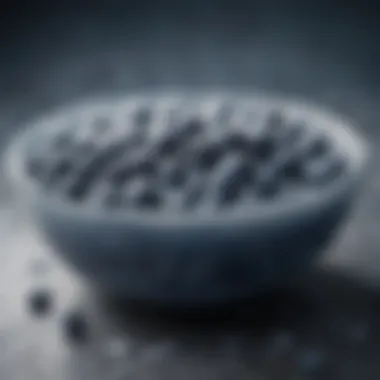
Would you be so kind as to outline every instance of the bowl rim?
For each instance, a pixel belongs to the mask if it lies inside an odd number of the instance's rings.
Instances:
[[[70,104],[28,123],[4,152],[4,161],[6,177],[20,194],[33,204],[38,204],[63,216],[76,217],[83,221],[125,223],[162,228],[167,227],[231,226],[242,223],[261,224],[284,221],[292,217],[305,217],[309,214],[317,212],[346,194],[354,192],[361,183],[369,157],[369,146],[363,137],[351,122],[323,107],[293,97],[268,94],[262,92],[228,91],[201,91],[163,91],[92,98],[75,104]],[[247,209],[240,207],[237,212],[224,214],[220,211],[213,213],[144,213],[131,211],[111,212],[89,207],[81,207],[74,203],[67,202],[53,195],[39,193],[36,185],[28,179],[24,172],[22,153],[32,134],[52,124],[60,125],[68,120],[68,116],[92,114],[109,109],[121,109],[135,102],[159,99],[166,101],[172,101],[178,99],[197,99],[197,104],[210,104],[228,99],[234,99],[243,104],[252,105],[263,112],[275,109],[281,110],[287,117],[311,121],[314,127],[327,133],[335,142],[339,150],[346,155],[349,163],[346,175],[340,180],[323,188],[318,194],[312,192],[296,197],[285,203],[286,198],[256,205],[248,210],[255,213],[247,215]]]

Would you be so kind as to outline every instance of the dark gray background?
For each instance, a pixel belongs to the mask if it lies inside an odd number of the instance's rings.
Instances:
[[[216,321],[206,324],[164,323],[163,319],[130,316],[128,325],[122,328],[112,321],[116,314],[106,312],[93,297],[82,296],[86,291],[71,274],[58,264],[44,277],[32,275],[29,262],[40,257],[54,261],[23,214],[15,210],[15,201],[3,180],[1,187],[1,297],[3,304],[0,320],[0,378],[5,380],[22,379],[182,379],[204,378],[211,379],[291,379],[306,378],[300,372],[299,360],[305,350],[319,350],[328,356],[332,363],[323,379],[378,379],[380,371],[377,358],[379,337],[377,292],[368,288],[368,283],[377,284],[380,277],[380,262],[378,258],[379,226],[379,202],[377,194],[380,184],[377,152],[380,82],[378,71],[380,56],[376,11],[351,2],[343,7],[305,2],[278,2],[204,1],[178,3],[160,1],[100,2],[72,5],[34,3],[5,5],[1,12],[0,77],[0,134],[2,147],[31,118],[62,104],[96,94],[162,87],[221,87],[271,91],[304,98],[330,108],[352,119],[372,143],[374,151],[369,180],[355,213],[321,264],[322,270],[299,285],[296,293],[259,301],[234,313],[234,321],[223,318],[224,326],[215,330]],[[83,303],[95,326],[92,343],[82,348],[71,348],[64,343],[59,332],[60,312],[77,303]],[[57,295],[58,307],[53,319],[41,322],[29,318],[24,310],[23,295],[33,285],[46,282],[50,283]]]

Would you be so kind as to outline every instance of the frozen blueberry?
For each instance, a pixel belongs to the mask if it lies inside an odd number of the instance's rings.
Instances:
[[[138,108],[134,112],[133,116],[133,120],[136,127],[140,127],[144,128],[148,126],[151,121],[153,116],[152,114],[152,110],[147,106],[142,106]]]
[[[68,158],[62,158],[58,160],[58,161],[53,167],[50,173],[49,174],[49,183],[51,184],[55,184],[56,182],[61,180],[65,178],[73,171],[74,167],[73,161]]]
[[[206,191],[206,187],[203,178],[197,176],[192,179],[190,184],[186,188],[184,193],[183,204],[184,208],[188,210],[191,210],[195,208],[201,203]]]
[[[292,147],[296,146],[302,142],[306,137],[309,134],[308,129],[304,123],[296,122],[294,122],[282,130],[282,133],[279,134],[279,138],[281,145],[286,147],[288,146],[292,146]]]
[[[72,184],[69,189],[69,194],[72,199],[79,200],[83,199],[91,188],[95,181],[102,175],[104,170],[115,160],[124,154],[128,147],[125,141],[123,141],[111,145],[90,159],[81,171],[78,177]]]
[[[223,143],[228,151],[236,151],[242,153],[248,153],[251,151],[252,145],[251,141],[247,137],[244,133],[235,131],[236,132],[231,132],[226,135],[223,140],[224,140]]]
[[[141,106],[135,110],[132,116],[133,128],[131,137],[132,141],[136,144],[140,144],[144,142],[148,135],[151,122],[152,122],[153,118],[152,110],[147,106]]]
[[[178,125],[172,125],[165,136],[161,140],[157,145],[157,150],[161,156],[166,157],[171,156],[179,152],[183,148],[187,147],[190,142],[201,133],[203,132],[204,128],[203,122],[199,119],[194,118],[186,120]]]
[[[137,152],[133,152],[124,156],[110,169],[106,175],[109,180],[115,185],[119,186],[124,184],[128,181],[136,177],[153,178],[158,175],[159,161],[155,155],[151,150],[147,151],[140,150]]]
[[[204,131],[205,127],[201,119],[193,118],[184,122],[179,129],[179,133],[183,139],[187,140],[189,138],[195,137]]]
[[[157,151],[160,156],[165,157],[171,156],[177,153],[180,149],[182,144],[182,140],[180,136],[177,134],[170,131],[162,139],[158,142],[156,147]]]
[[[28,303],[29,309],[33,314],[38,315],[46,315],[50,310],[52,306],[52,297],[51,293],[47,290],[43,289],[33,291],[29,296],[28,299]]]
[[[212,143],[206,144],[198,149],[195,153],[196,157],[195,156],[197,167],[203,170],[211,170],[219,161],[222,157],[224,153],[222,144],[217,143]]]
[[[111,189],[111,190],[105,197],[105,206],[111,209],[118,209],[124,206],[125,202],[125,197],[121,189]]]
[[[136,173],[145,176],[150,177],[148,176],[153,176],[157,174],[158,168],[158,163],[152,158],[147,157],[147,158],[141,160],[140,162],[136,163]]]
[[[67,187],[66,192],[69,199],[76,202],[83,200],[86,194],[87,190],[87,184],[83,181],[75,181],[75,180]]]
[[[221,165],[220,171],[221,171],[219,180],[218,203],[223,206],[229,205],[237,201],[243,192],[246,191],[253,178],[253,167],[249,162],[231,157]]]
[[[129,139],[122,139],[119,141],[113,142],[113,143],[103,149],[101,149],[97,158],[97,159],[101,164],[106,165],[112,162],[121,157],[129,151],[131,147]]]
[[[89,327],[88,322],[85,316],[82,312],[77,311],[73,311],[64,316],[63,323],[63,330],[66,338],[70,341],[76,343],[81,343],[85,342],[88,338],[89,332]]]
[[[187,180],[188,180],[189,174],[186,169],[186,167],[182,165],[180,163],[175,165],[169,170],[168,176],[168,180],[169,184],[170,185],[175,188],[181,187],[185,185]]]
[[[214,117],[217,124],[228,124],[230,123],[232,118],[235,111],[234,107],[232,104],[225,102],[219,106],[216,112]]]
[[[304,162],[301,153],[297,152],[288,152],[288,154],[284,155],[280,158],[282,162],[280,163],[283,175],[285,179],[292,181],[299,181],[305,178],[304,168]]]
[[[72,147],[74,143],[74,138],[73,134],[69,131],[65,130],[57,134],[52,140],[52,146],[54,150],[58,148],[59,151],[66,150]]]
[[[115,185],[120,186],[135,176],[137,171],[135,165],[128,163],[124,163],[121,165],[119,165],[115,168],[110,171],[109,176],[110,181]]]
[[[85,198],[92,187],[92,183],[97,173],[96,168],[92,162],[85,166],[79,174],[79,176],[74,178],[68,186],[67,193],[70,199],[76,201],[80,201]]]
[[[256,175],[256,179],[254,187],[254,190],[257,196],[261,198],[271,198],[275,196],[279,192],[281,188],[281,180],[276,166],[268,165],[265,167],[261,167],[258,171]]]
[[[131,203],[136,207],[140,209],[155,209],[159,208],[162,204],[163,200],[158,190],[154,188],[154,183],[145,180],[140,178],[135,180],[131,183],[127,185],[127,196]]]
[[[335,180],[339,178],[344,172],[345,166],[345,162],[341,157],[333,156],[327,156],[318,160],[309,162],[305,166],[305,170],[306,180],[311,184],[319,185],[323,185]]]
[[[307,147],[307,156],[311,158],[318,158],[323,156],[324,155],[328,154],[331,148],[331,141],[325,136],[318,136],[310,141]]]
[[[155,209],[159,207],[162,201],[160,196],[158,192],[157,192],[152,189],[146,189],[140,193],[135,199],[137,204],[140,208],[147,209]]]
[[[263,134],[252,142],[252,152],[254,157],[260,160],[267,160],[272,157],[273,157],[275,153],[276,145],[274,138],[271,135],[267,134]]]
[[[272,134],[275,134],[281,131],[285,126],[285,121],[282,113],[281,112],[276,110],[277,111],[273,111],[269,114],[265,123],[265,127],[266,131]]]

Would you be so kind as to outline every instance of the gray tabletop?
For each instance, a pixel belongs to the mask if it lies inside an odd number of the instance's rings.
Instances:
[[[82,283],[78,276],[60,262],[36,231],[2,179],[0,188],[1,204],[0,222],[1,248],[0,378],[5,380],[22,379],[80,380],[85,379],[298,379],[319,376],[324,379],[375,379],[379,377],[380,301],[376,286],[380,280],[379,241],[379,201],[377,195],[380,184],[377,152],[375,148],[370,177],[355,212],[314,272],[294,283],[294,288],[231,310],[218,311],[218,317],[210,315],[194,318],[170,318],[155,311],[107,303]],[[164,10],[141,13],[110,8],[108,12],[75,12],[52,10],[42,23],[40,16],[29,22],[23,20],[23,33],[5,34],[0,80],[0,135],[3,148],[27,120],[59,105],[99,93],[114,92],[131,92],[137,89],[171,86],[221,86],[261,89],[300,96],[326,106],[352,119],[376,147],[380,138],[377,125],[380,114],[377,66],[379,56],[370,23],[354,24],[349,20],[331,16],[328,24],[315,21],[317,17],[276,12],[268,5],[255,13],[235,12],[233,17],[226,17],[226,12],[212,12],[211,5],[203,12],[195,8],[190,16],[182,9],[163,22]],[[74,345],[67,340],[62,331],[62,317],[73,308],[80,308],[89,319],[90,337],[86,344]],[[26,297],[32,288],[47,285],[54,293],[54,307],[50,316],[43,319],[33,317],[27,312]]]

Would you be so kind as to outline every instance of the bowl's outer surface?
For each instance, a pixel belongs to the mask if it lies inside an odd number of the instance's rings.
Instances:
[[[349,209],[358,192],[367,155],[365,144],[353,131],[350,125],[328,114],[309,107],[304,108],[297,103],[253,96],[251,101],[260,105],[271,103],[288,107],[289,112],[311,117],[311,121],[330,133],[338,143],[338,149],[348,155],[349,168],[344,178],[331,186],[321,190],[321,196],[287,200],[258,209],[252,208],[252,215],[236,215],[232,218],[212,218],[187,220],[176,215],[176,219],[153,218],[129,213],[109,214],[64,203],[59,198],[36,191],[24,175],[22,169],[22,153],[35,145],[38,136],[32,128],[20,138],[21,143],[10,149],[7,162],[9,174],[21,192],[29,198],[33,214],[47,238],[64,258],[100,288],[114,294],[133,299],[169,303],[198,303],[221,302],[248,297],[273,288],[290,279],[309,265],[330,239]],[[54,117],[34,126],[40,134],[46,124],[59,124]]]
[[[50,242],[65,259],[101,289],[115,295],[134,300],[157,302],[164,304],[206,305],[244,299],[275,288],[284,284],[310,265],[320,252],[330,241],[349,208],[352,198],[349,193],[315,212],[298,219],[290,219],[287,224],[277,223],[259,225],[245,224],[230,226],[203,226],[187,228],[159,228],[103,221],[88,222],[69,214],[63,214],[51,209],[46,202],[36,209],[42,229]]]

